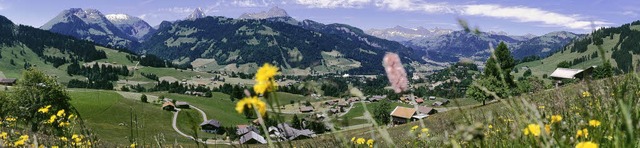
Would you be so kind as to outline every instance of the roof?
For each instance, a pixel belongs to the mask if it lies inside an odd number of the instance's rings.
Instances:
[[[15,83],[17,79],[13,78],[0,78],[0,83]]]
[[[340,106],[348,106],[348,102],[344,101],[341,101],[337,104]]]
[[[303,112],[312,111],[315,109],[311,106],[302,106],[304,107],[300,107],[300,111]]]
[[[177,101],[175,104],[178,106],[187,105],[189,105],[188,102],[181,101]]]
[[[163,108],[167,106],[171,106],[175,107],[175,105],[171,102],[164,102],[162,106],[162,108]]]
[[[560,78],[569,79],[573,79],[575,76],[576,75],[584,71],[585,70],[580,69],[576,69],[562,68],[558,68],[549,76],[551,77]]]
[[[241,137],[240,138],[240,143],[244,144],[245,143],[253,139],[259,143],[266,144],[267,142],[264,137],[253,131],[251,131],[246,134],[245,134]]]
[[[419,98],[415,100],[417,103],[423,103],[425,101],[421,98]]]
[[[259,133],[259,131],[255,126],[241,125],[236,126],[238,127],[237,131],[236,132],[237,135],[242,135],[250,132],[254,132]]]
[[[409,119],[416,113],[416,110],[412,108],[403,107],[401,106],[397,106],[391,113],[390,115],[392,116],[404,118]]]
[[[418,106],[418,108],[417,112],[420,114],[427,114],[433,110],[433,108],[424,106]]]
[[[204,122],[200,124],[200,126],[209,125],[211,125],[217,127],[221,127],[221,125],[219,121],[211,119],[212,120],[204,121]]]

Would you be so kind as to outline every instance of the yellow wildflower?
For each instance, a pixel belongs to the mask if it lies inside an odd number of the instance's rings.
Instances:
[[[577,144],[575,148],[598,148],[598,144],[591,142],[581,142]]]
[[[577,131],[576,138],[582,137],[587,138],[588,138],[589,132],[588,134],[588,129],[584,128],[585,129],[579,130]]]
[[[21,146],[25,145],[26,141],[30,138],[29,137],[28,135],[23,135],[18,138],[20,139],[14,142],[14,146],[18,147]]]
[[[53,146],[50,148],[59,148],[59,146]]]
[[[68,122],[61,122],[57,125],[60,127],[63,127],[68,126],[71,124]]]
[[[352,142],[355,142],[355,139],[357,138],[353,137],[351,139]]]
[[[491,129],[494,127],[490,124],[489,126],[488,124],[488,128]]]
[[[429,131],[429,129],[427,128],[422,128],[421,131],[423,133],[428,133]]]
[[[613,140],[613,136],[610,135],[605,137],[609,140]]]
[[[56,117],[58,116],[52,115],[48,121],[45,123],[51,123],[49,124],[56,122],[54,121],[58,118]]]
[[[39,109],[38,108],[38,112],[43,113],[47,113],[51,107],[51,105],[48,105],[46,106]]]
[[[365,144],[365,141],[367,141],[363,138],[358,138],[356,141],[357,144]]]
[[[589,125],[593,127],[597,127],[601,125],[601,122],[597,120],[590,120],[589,123]]]
[[[136,143],[132,143],[130,146],[130,148],[134,148],[138,145]]]
[[[273,87],[274,89],[276,84],[273,80],[273,77],[278,74],[278,68],[267,63],[266,63],[260,68],[259,68],[256,74],[256,80],[255,78],[256,83],[254,86],[254,91],[258,94],[263,94],[267,91],[272,91]]]
[[[9,122],[13,122],[17,120],[16,118],[12,117],[9,117],[5,118],[5,121]]]
[[[60,139],[59,137],[60,141],[67,142],[68,141],[67,137],[60,137]]]
[[[545,109],[545,106],[538,106],[539,109]]]
[[[3,133],[0,133],[0,139],[5,140],[6,140],[6,139],[8,135],[9,134],[5,132],[1,132]]]
[[[582,97],[590,97],[591,96],[590,92],[586,91],[585,90],[582,94]]]
[[[75,143],[80,143],[82,140],[82,136],[75,134],[73,134],[71,138],[73,140],[74,140]]]
[[[551,122],[552,124],[558,122],[559,122],[563,119],[562,116],[558,115],[553,115],[551,118]]]
[[[266,113],[266,103],[254,96],[255,97],[248,97],[241,100],[236,104],[236,108],[235,108],[238,113],[242,113],[244,112],[244,108],[247,107],[251,109],[256,108],[261,115],[265,115]]]
[[[374,141],[373,139],[368,139],[370,140],[367,140],[366,144],[370,147],[373,147]]]
[[[59,117],[61,117],[65,116],[65,111],[66,110],[62,109],[58,111],[56,115]]]
[[[551,128],[550,125],[546,124],[545,127],[545,132],[549,134],[551,132]]]
[[[411,129],[411,133],[412,132],[418,129],[420,127],[416,125],[417,126],[413,126]]]
[[[73,114],[71,114],[68,116],[68,120],[72,120],[76,118],[77,117]]]
[[[541,132],[541,128],[540,125],[536,124],[529,124],[524,130],[524,134],[527,135],[531,134],[535,136],[539,136]]]

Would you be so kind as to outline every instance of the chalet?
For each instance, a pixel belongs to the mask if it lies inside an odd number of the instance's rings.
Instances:
[[[316,136],[314,132],[310,130],[306,129],[299,130],[292,127],[289,124],[285,123],[281,123],[276,126],[272,126],[268,128],[269,133],[271,138],[278,139],[278,141],[296,140],[301,139],[311,138]]]
[[[325,105],[330,105],[331,106],[336,104],[336,102],[332,101],[329,101],[325,102]]]
[[[429,100],[436,100],[436,97],[435,96],[431,96],[430,95]]]
[[[267,142],[264,137],[257,133],[258,132],[253,131],[249,131],[248,133],[242,135],[239,140],[240,144],[266,144]]]
[[[350,103],[356,102],[361,100],[360,99],[356,97],[351,97],[353,98],[349,98],[347,101]]]
[[[433,108],[424,106],[418,106],[417,114],[421,114],[430,115],[437,113],[438,111]]]
[[[349,107],[349,103],[346,101],[340,101],[339,103],[338,101],[338,106],[341,107]]]
[[[414,101],[419,104],[420,104],[424,103],[424,99],[420,98],[418,98]]]
[[[179,108],[190,108],[190,106],[187,102],[181,101],[177,101],[175,104],[176,107]]]
[[[314,110],[315,109],[311,106],[304,106],[299,108],[300,110],[300,112],[305,113],[313,112]]]
[[[372,102],[376,102],[386,98],[388,96],[384,95],[382,96],[378,95],[374,95],[376,96],[373,96],[369,98],[368,97],[368,101]]]
[[[416,110],[412,108],[403,107],[401,106],[397,106],[391,113],[390,115],[392,116],[392,123],[395,124],[404,124],[410,121],[412,117],[416,114]]]
[[[596,66],[592,66],[586,69],[576,69],[562,68],[558,68],[552,72],[552,73],[548,76],[557,81],[555,83],[556,87],[563,84],[561,80],[568,79],[582,79],[590,77],[592,73]]]
[[[442,103],[442,105],[448,105],[450,102],[450,100],[446,99],[448,100],[444,100]]]
[[[202,131],[209,133],[218,133],[220,131],[221,127],[221,125],[219,121],[215,120],[211,119],[213,120],[204,121],[204,122],[200,124]]]
[[[190,91],[185,91],[185,93],[183,94],[188,95],[192,95],[192,92]]]
[[[0,78],[0,85],[12,86],[16,84],[17,79],[13,78]]]
[[[254,132],[258,133],[260,132],[259,129],[254,126],[248,125],[237,125],[237,129],[236,134],[240,136],[246,134],[250,132]]]
[[[162,109],[165,110],[170,111],[174,111],[175,109],[175,105],[171,102],[164,102],[162,106]]]
[[[432,102],[432,106],[442,106],[443,104],[443,102],[437,101],[433,103]]]

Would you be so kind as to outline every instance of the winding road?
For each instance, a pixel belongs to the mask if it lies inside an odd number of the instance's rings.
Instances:
[[[175,131],[179,134],[185,137],[198,142],[205,144],[222,144],[231,145],[231,143],[227,142],[222,142],[214,140],[212,140],[204,141],[200,139],[196,139],[192,136],[188,135],[181,131],[179,129],[177,126],[177,121],[178,115],[181,110],[181,109],[176,108],[176,110],[174,113],[172,120],[172,126]],[[206,121],[208,121],[206,114],[204,111],[192,105],[190,105],[190,108],[197,110],[202,116],[203,122]]]

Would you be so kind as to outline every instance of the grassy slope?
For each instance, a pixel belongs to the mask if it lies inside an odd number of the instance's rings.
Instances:
[[[171,142],[175,140],[181,143],[188,142],[186,138],[181,137],[172,129],[171,124],[172,112],[162,111],[160,106],[124,98],[115,92],[107,91],[85,90],[75,90],[69,92],[72,98],[71,104],[75,106],[86,123],[100,139],[106,142],[125,146],[129,144],[128,138],[131,131],[129,127],[132,112],[137,115],[140,128],[138,129],[139,138],[143,138],[145,142],[150,143],[156,142],[153,137],[162,134],[166,140]],[[122,122],[126,126],[119,126]]]
[[[589,58],[591,54],[598,51],[597,46],[592,44],[588,46],[587,51],[580,53],[567,51],[561,52],[556,53],[544,59],[530,62],[523,63],[516,65],[516,68],[519,68],[527,66],[532,70],[532,74],[535,76],[541,77],[545,74],[549,75],[556,69],[558,64],[563,61],[572,61],[575,59],[587,55]],[[604,44],[603,42],[602,47],[605,51],[605,57],[610,59],[612,53],[611,50],[617,43],[619,39],[620,35],[615,33],[613,40],[608,37],[603,38]],[[573,66],[570,68],[576,68],[581,69],[592,66],[597,65],[602,65],[602,60],[600,56],[598,58],[594,58]],[[524,72],[522,69],[519,73],[512,73],[516,77],[521,77]],[[615,60],[610,60],[613,67],[617,66]],[[639,58],[634,55],[634,62]]]
[[[58,77],[58,81],[65,83],[69,81],[73,77],[67,76],[66,69],[67,65],[63,65],[58,68],[54,68],[51,64],[45,64],[44,61],[28,48],[17,45],[18,46],[10,47],[4,46],[0,47],[0,54],[3,56],[0,59],[0,70],[4,73],[5,77],[14,78],[19,78],[24,70],[24,65],[25,61],[33,65],[39,69],[50,75],[54,75]],[[10,62],[13,58],[15,65],[11,65]],[[20,55],[20,51],[25,51],[24,55]],[[73,78],[83,78],[80,76],[74,76]]]
[[[193,96],[175,94],[163,93],[151,93],[157,95],[163,95],[167,98],[169,98],[181,101],[185,101],[203,110],[207,115],[208,119],[215,119],[220,121],[223,126],[234,126],[238,124],[246,124],[253,120],[251,119],[246,119],[243,115],[239,114],[235,111],[235,102],[230,102],[228,95],[219,93],[214,93],[214,97],[212,98],[197,97]]]

